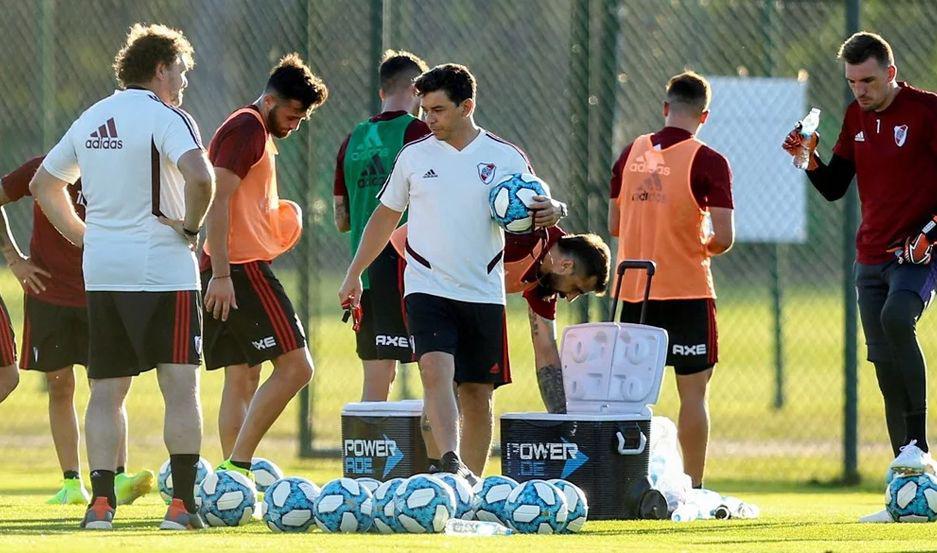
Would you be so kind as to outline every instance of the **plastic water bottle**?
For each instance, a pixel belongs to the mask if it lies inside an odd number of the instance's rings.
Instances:
[[[671,515],[671,520],[674,522],[690,522],[700,518],[699,510],[697,505],[689,502],[685,502],[675,509]]]
[[[800,169],[807,169],[810,159],[810,151],[806,146],[806,142],[816,131],[819,126],[821,110],[815,107],[797,124],[797,129],[801,136],[805,144],[800,153],[793,158],[793,162],[794,166]]]
[[[512,530],[500,524],[495,522],[450,518],[445,527],[444,533],[448,535],[471,536],[486,536],[509,535],[513,534]]]

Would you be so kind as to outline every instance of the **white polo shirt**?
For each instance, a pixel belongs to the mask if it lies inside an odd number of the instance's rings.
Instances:
[[[502,230],[490,216],[488,198],[489,189],[506,174],[532,172],[525,154],[515,146],[481,129],[477,137],[461,151],[431,135],[406,145],[399,153],[392,172],[378,195],[381,202],[390,209],[403,212],[409,206],[408,222],[407,265],[404,278],[406,294],[424,293],[460,301],[503,305],[505,301],[503,266],[504,235]]]
[[[191,117],[181,109],[167,105],[149,90],[129,89],[119,91],[93,105],[81,115],[43,161],[43,168],[57,178],[71,183],[81,177],[83,195],[87,202],[83,265],[86,291],[155,291],[198,290],[200,286],[196,259],[184,238],[157,220],[158,213],[172,219],[184,219],[184,180],[176,165],[180,157],[189,151],[203,148],[198,129]]]

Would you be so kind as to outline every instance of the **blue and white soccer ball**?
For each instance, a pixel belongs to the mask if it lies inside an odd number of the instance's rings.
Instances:
[[[931,522],[937,520],[937,479],[932,475],[926,473],[918,475],[896,476],[886,488],[886,509],[894,520],[901,522]]]
[[[199,512],[204,520],[211,526],[236,526],[245,524],[251,520],[256,506],[256,489],[252,481],[242,474],[235,471],[222,470],[208,475],[199,486],[197,498]]]
[[[447,522],[455,513],[456,503],[454,492],[447,484],[435,476],[424,474],[419,474],[406,479],[395,491],[395,506],[397,513],[397,519],[403,530],[412,533],[438,533],[443,531]]]
[[[442,473],[435,476],[447,484],[451,488],[454,493],[456,504],[454,518],[466,520],[473,520],[475,517],[475,511],[478,505],[478,500],[473,489],[463,477],[449,473]]]
[[[404,482],[404,478],[394,478],[381,484],[373,493],[373,512],[374,516],[373,527],[378,532],[384,534],[403,532],[403,528],[398,521],[396,508],[395,493],[398,487]]]
[[[267,459],[259,457],[252,458],[251,471],[254,477],[257,490],[262,493],[266,491],[268,487],[280,479],[284,478],[284,472],[274,463]]]
[[[565,494],[555,486],[543,480],[531,480],[521,484],[512,491],[505,504],[505,513],[512,527],[519,532],[526,533],[552,534],[562,532],[565,528],[568,516],[568,508]]]
[[[568,481],[559,479],[553,479],[548,481],[562,491],[566,497],[567,503],[568,513],[566,526],[562,533],[576,533],[580,532],[588,517],[588,506],[587,499],[582,489]]]
[[[325,532],[340,532],[344,533],[367,532],[373,521],[373,498],[371,492],[353,479],[347,478],[337,478],[324,485],[314,503],[314,509],[317,526]]]
[[[491,214],[494,220],[507,232],[520,234],[530,232],[533,228],[533,216],[528,206],[532,204],[534,195],[549,196],[549,187],[536,176],[528,173],[517,173],[507,175],[491,188],[489,192],[489,205]]]
[[[314,512],[314,502],[320,492],[319,488],[313,483],[303,478],[295,477],[291,477],[278,480],[268,487],[264,497],[264,506],[263,520],[270,529],[275,532],[305,532],[315,523]]]
[[[477,506],[475,512],[475,518],[481,521],[495,522],[511,527],[504,510],[505,503],[511,492],[520,484],[508,476],[494,475],[485,478],[477,483],[474,490],[477,498]]]
[[[374,478],[368,477],[360,477],[355,479],[358,483],[368,489],[373,495],[376,489],[381,485],[381,481]]]
[[[170,462],[168,459],[160,468],[157,477],[157,482],[159,493],[166,504],[170,503],[174,494]],[[200,484],[208,475],[214,472],[210,463],[205,459],[200,457],[198,462],[194,490],[197,496],[197,491]]]

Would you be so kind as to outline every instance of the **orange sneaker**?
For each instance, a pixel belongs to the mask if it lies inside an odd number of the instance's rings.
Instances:
[[[160,530],[193,530],[205,528],[205,525],[198,513],[192,513],[188,512],[182,500],[178,498],[173,498],[168,508],[163,521],[160,526]]]
[[[88,508],[80,525],[80,529],[101,530],[109,530],[113,527],[112,523],[115,513],[115,509],[110,506],[106,497],[95,497],[92,504]]]

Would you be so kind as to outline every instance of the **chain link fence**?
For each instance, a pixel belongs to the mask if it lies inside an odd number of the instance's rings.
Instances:
[[[462,0],[455,2],[405,0],[272,0],[261,3],[238,0],[86,0],[81,2],[0,0],[0,55],[5,65],[0,87],[0,172],[48,149],[82,110],[114,89],[111,62],[132,22],[160,22],[184,30],[197,51],[184,106],[195,117],[206,141],[229,112],[260,95],[269,68],[285,53],[297,50],[330,87],[330,99],[297,134],[279,143],[280,194],[305,207],[306,227],[301,245],[274,264],[301,312],[306,314],[317,373],[307,395],[292,403],[260,447],[271,456],[324,453],[338,448],[340,406],[361,396],[361,371],[350,328],[341,324],[335,293],[349,258],[348,241],[332,224],[331,185],[337,148],[356,123],[378,110],[377,63],[384,48],[407,49],[434,64],[453,61],[467,65],[478,77],[478,124],[523,148],[556,197],[568,202],[572,213],[563,226],[573,232],[593,231],[605,236],[610,168],[623,146],[639,135],[660,129],[663,88],[669,77],[688,67],[710,77],[785,78],[806,83],[806,103],[823,108],[821,152],[828,158],[846,103],[846,88],[836,50],[847,34],[847,3],[836,1],[689,0]],[[843,473],[847,381],[843,374],[853,348],[845,346],[847,307],[854,301],[849,276],[853,238],[843,202],[828,204],[805,183],[805,238],[784,243],[742,242],[713,264],[719,301],[720,359],[711,387],[712,431],[709,477],[799,480],[836,478]],[[937,23],[937,4],[925,1],[862,1],[861,28],[881,32],[894,46],[901,78],[923,88],[936,88],[937,47],[930,32]],[[0,447],[24,451],[37,462],[54,467],[40,377],[26,374],[20,389],[1,406]],[[509,331],[515,383],[496,393],[496,412],[541,410],[526,319],[521,302],[509,301]],[[873,475],[889,456],[878,387],[859,347],[857,416],[859,467]],[[140,377],[130,398],[131,457],[152,465],[161,460],[161,409],[154,377]],[[211,459],[221,456],[215,428],[222,374],[204,375],[205,451]],[[561,307],[558,325],[604,317],[608,300],[592,299]],[[8,210],[19,244],[27,245],[32,213],[27,199]],[[415,365],[399,372],[392,398],[421,396]],[[13,280],[3,278],[0,288],[19,328],[22,294]],[[656,412],[676,418],[678,401],[670,372]],[[926,353],[934,356],[936,331],[925,318],[920,331]],[[770,110],[778,98],[762,97],[738,110]],[[754,131],[743,119],[730,138],[744,144]],[[764,182],[735,182],[737,188],[771,187],[773,175],[764,175]],[[730,159],[732,165],[759,164],[759,159]],[[77,402],[82,410],[88,393],[82,385]],[[758,224],[778,225],[768,212]]]

